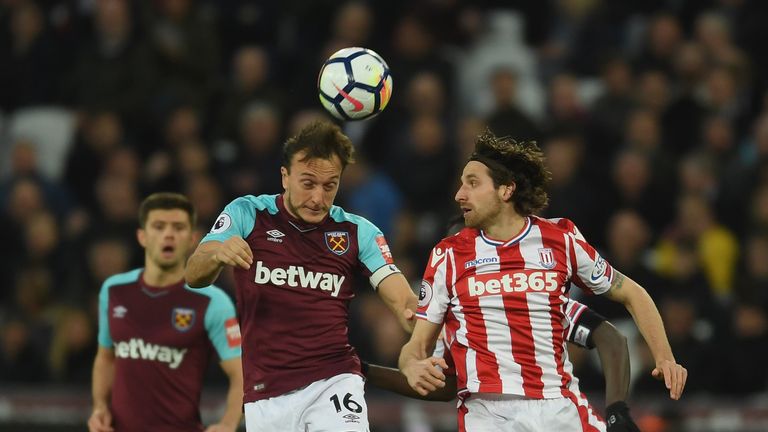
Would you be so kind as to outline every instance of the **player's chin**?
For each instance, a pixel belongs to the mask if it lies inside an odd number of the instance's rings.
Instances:
[[[327,214],[327,212],[323,210],[316,210],[318,211],[308,209],[304,209],[301,213],[302,218],[305,222],[310,223],[319,223],[323,221]]]

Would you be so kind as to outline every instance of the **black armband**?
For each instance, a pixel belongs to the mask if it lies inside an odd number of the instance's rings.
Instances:
[[[601,324],[606,321],[606,318],[594,311],[585,307],[576,321],[571,323],[573,328],[568,337],[568,341],[585,348],[592,349],[595,347],[593,336],[593,332]]]

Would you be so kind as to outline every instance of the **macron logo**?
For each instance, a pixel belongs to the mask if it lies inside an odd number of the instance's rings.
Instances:
[[[262,261],[256,261],[254,282],[258,284],[263,284],[270,283],[276,286],[300,287],[314,289],[318,289],[329,292],[333,297],[337,297],[340,291],[345,276],[328,273],[308,271],[302,266],[290,266],[286,269],[282,268],[271,269],[264,265]]]
[[[115,356],[119,358],[132,359],[138,359],[154,361],[158,361],[162,363],[167,363],[170,369],[176,369],[182,362],[187,349],[181,349],[148,343],[140,338],[133,338],[127,342],[123,341],[115,343]]]

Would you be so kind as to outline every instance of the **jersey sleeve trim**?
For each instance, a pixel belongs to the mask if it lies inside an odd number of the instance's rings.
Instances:
[[[277,214],[276,195],[261,195],[257,197],[247,195],[236,199],[229,203],[219,215],[210,230],[200,242],[218,241],[222,242],[236,235],[246,239],[253,230],[256,220],[256,212],[266,210],[271,214]]]
[[[237,323],[234,305],[228,295],[222,290],[215,286],[210,286],[202,289],[189,289],[189,291],[206,296],[210,298],[210,302],[206,310],[204,321],[205,326],[208,336],[218,355],[221,360],[227,360],[241,356],[240,337],[239,327]]]
[[[114,275],[108,278],[104,281],[100,290],[99,297],[98,331],[97,340],[99,346],[106,348],[113,348],[113,342],[111,335],[109,323],[109,295],[110,289],[114,286],[132,283],[138,280],[143,269],[139,268],[128,272]]]

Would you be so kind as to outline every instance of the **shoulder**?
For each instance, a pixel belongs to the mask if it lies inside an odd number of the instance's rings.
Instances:
[[[444,249],[453,248],[459,248],[463,246],[474,246],[476,239],[479,235],[479,231],[477,229],[465,227],[458,232],[442,239],[435,247]]]
[[[231,305],[231,300],[226,292],[222,289],[214,285],[210,285],[202,288],[196,288],[192,289],[185,285],[185,289],[190,293],[208,298],[210,302],[208,306],[209,308],[213,307],[217,307],[220,305]]]
[[[251,195],[245,195],[237,198],[230,202],[230,203],[227,207],[231,209],[249,210],[254,209],[261,211],[266,210],[273,214],[278,212],[277,203],[277,199],[278,195],[261,195],[257,196]]]
[[[329,217],[335,222],[340,223],[345,222],[349,222],[358,225],[362,225],[366,226],[369,225],[374,226],[371,222],[364,217],[353,213],[348,212],[339,206],[333,205],[329,212]]]
[[[342,208],[334,205],[329,212],[330,219],[337,223],[350,223],[356,225],[358,229],[358,236],[371,235],[375,236],[381,232],[377,226],[364,217],[359,215],[348,212]]]
[[[574,223],[570,219],[564,218],[544,218],[536,216],[531,216],[532,223],[541,229],[570,234],[577,236],[582,236]]]
[[[133,270],[126,272],[113,275],[107,278],[103,283],[103,288],[108,288],[113,286],[129,284],[137,282],[144,268],[138,268]]]

